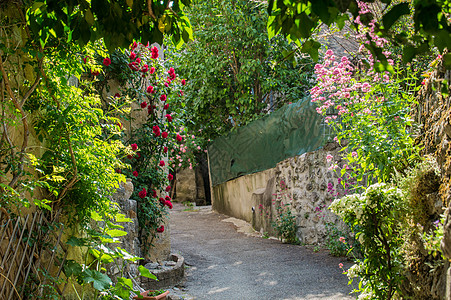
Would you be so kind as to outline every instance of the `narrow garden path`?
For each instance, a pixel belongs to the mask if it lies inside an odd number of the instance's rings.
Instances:
[[[170,214],[170,224],[172,252],[181,254],[185,259],[187,265],[186,274],[185,291],[195,299],[235,299],[239,300],[266,299],[356,299],[348,293],[352,290],[347,285],[347,278],[342,273],[338,266],[344,259],[332,257],[325,251],[316,252],[306,247],[283,244],[277,240],[248,235],[238,231],[233,222],[229,222],[230,218],[211,211],[211,207],[203,207],[193,211],[184,211],[185,207],[180,204],[176,204]],[[344,262],[345,267],[349,267],[350,263]]]

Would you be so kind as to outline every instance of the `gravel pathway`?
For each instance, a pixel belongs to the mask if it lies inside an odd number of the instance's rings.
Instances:
[[[283,244],[277,240],[260,238],[256,233],[247,234],[239,231],[251,232],[244,222],[211,211],[211,207],[204,207],[198,208],[194,211],[184,211],[185,207],[180,204],[176,204],[170,214],[170,224],[172,252],[179,253],[185,258],[186,267],[186,280],[180,293],[185,294],[185,299],[235,299],[239,300],[286,299],[307,299],[311,300],[324,299],[356,299],[348,293],[352,290],[347,284],[347,277],[341,273],[338,264],[342,261],[349,268],[350,263],[331,256],[324,250],[317,252],[308,247]]]

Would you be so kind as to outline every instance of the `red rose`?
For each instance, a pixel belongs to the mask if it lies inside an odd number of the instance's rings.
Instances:
[[[86,57],[85,57],[82,59],[85,64],[86,64],[86,63],[89,58],[87,55]]]
[[[166,153],[168,152],[168,148],[166,146],[163,148],[163,152]]]
[[[154,87],[152,86],[148,86],[147,89],[147,93],[152,93],[152,95],[155,91],[154,92]]]
[[[140,104],[141,108],[145,108],[147,106],[147,102],[143,101],[145,102],[143,102]]]
[[[141,198],[145,198],[147,194],[147,192],[145,188],[143,188],[138,194],[139,197]]]
[[[118,173],[121,174],[122,173],[121,169],[117,169],[115,170],[117,174]]]
[[[171,115],[170,114],[166,114],[165,117],[167,118],[168,122],[171,122],[173,119]]]
[[[157,227],[157,232],[160,233],[164,232],[164,227],[162,224],[158,229]]]
[[[173,67],[170,67],[169,71],[167,72],[171,75],[172,74],[175,74],[175,71]]]
[[[136,54],[132,51],[129,56],[130,59],[132,60],[136,58]]]
[[[167,176],[169,181],[173,180],[173,175],[172,174],[168,174],[168,176]]]
[[[167,186],[165,190],[167,191],[165,192],[169,192],[171,188],[171,186]]]
[[[153,189],[152,192],[152,197],[155,198],[157,197],[157,193],[156,190]]]
[[[165,205],[169,207],[169,209],[172,209],[173,207],[173,205],[171,201],[165,201]]]
[[[137,171],[133,171],[133,176],[138,177],[138,172]]]
[[[165,111],[166,110],[169,108],[169,104],[165,104],[164,107]]]
[[[131,46],[131,48],[133,51],[136,47],[137,48],[138,45],[136,41],[135,40]]]
[[[148,65],[146,64],[144,65],[143,66],[141,70],[141,72],[146,73],[149,69]]]
[[[154,125],[152,130],[153,130],[154,135],[158,137],[160,134],[160,128],[156,125]]]
[[[167,97],[165,94],[163,94],[160,96],[160,100],[162,101],[166,101]]]
[[[105,58],[103,59],[103,63],[105,66],[109,66],[111,63],[111,59],[109,58]]]
[[[182,79],[181,84],[183,85],[187,84],[186,83],[185,79]]]
[[[117,93],[113,96],[117,98],[121,96],[119,95],[121,94]]]
[[[156,67],[151,67],[150,70],[150,72],[148,73],[153,74],[154,73],[156,69],[154,68]]]
[[[176,140],[180,142],[182,141],[182,137],[178,134],[177,133]]]
[[[137,153],[136,156],[137,159],[141,158],[141,154],[139,153]]]
[[[165,204],[165,199],[162,197],[160,197],[159,200],[160,203]]]
[[[136,151],[138,147],[137,144],[133,143],[135,144],[132,144],[130,145],[132,150],[135,151]]]
[[[101,73],[99,71],[95,71],[91,70],[91,73],[93,76],[97,76]]]
[[[132,159],[133,158],[132,155],[127,155],[128,160],[129,159]]]
[[[135,60],[137,64],[140,64],[141,63],[141,59],[140,58],[136,58],[136,60]]]
[[[168,136],[168,132],[162,132],[162,136],[163,138],[167,138]]]
[[[157,59],[158,57],[158,48],[155,46],[151,48],[151,53],[152,51],[151,58],[153,59]]]
[[[165,163],[162,159],[159,163],[159,166],[163,167],[164,165],[165,167]]]

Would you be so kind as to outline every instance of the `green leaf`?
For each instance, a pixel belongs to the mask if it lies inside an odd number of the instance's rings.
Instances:
[[[105,221],[104,220],[97,212],[93,211],[91,213],[91,218],[96,221],[99,222]]]
[[[391,8],[390,11],[383,15],[382,20],[383,25],[385,30],[389,30],[396,21],[403,15],[410,14],[409,4],[405,2],[404,3],[400,3]]]
[[[81,265],[75,261],[73,260],[66,260],[64,264],[64,272],[67,277],[69,277],[73,275],[76,277],[81,273],[83,269]]]
[[[89,253],[91,253],[95,258],[99,260],[103,263],[111,263],[115,260],[114,259],[111,255],[98,251],[100,250],[94,249],[89,249]]]
[[[110,230],[106,230],[106,234],[107,234],[112,237],[119,237],[127,235],[127,232],[125,231],[120,230],[116,229],[112,229]]]
[[[125,214],[119,214],[119,213],[115,215],[115,218],[116,222],[134,222],[129,218],[125,217]]]
[[[158,278],[153,274],[146,268],[144,266],[140,265],[138,268],[138,272],[139,271],[141,276],[152,279],[158,281]]]
[[[71,237],[70,237],[66,243],[67,244],[74,247],[79,246],[87,246],[89,244],[89,240],[84,238],[78,238],[73,236]]]
[[[93,287],[98,290],[102,291],[110,287],[112,283],[111,279],[106,275],[98,271],[94,270],[86,269],[82,274],[83,281],[87,283],[93,283]]]
[[[87,23],[92,26],[93,24],[94,26],[94,17],[92,12],[91,9],[87,9],[85,12],[84,16]]]

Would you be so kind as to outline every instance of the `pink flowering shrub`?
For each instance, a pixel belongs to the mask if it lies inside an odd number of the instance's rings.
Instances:
[[[327,157],[331,164],[330,169],[340,172],[341,177],[346,173],[356,180],[358,185],[362,185],[364,178],[368,179],[367,183],[389,180],[393,173],[397,171],[401,172],[411,165],[417,157],[418,149],[414,144],[414,124],[410,117],[410,108],[414,101],[414,81],[409,69],[400,70],[396,62],[390,58],[390,52],[383,52],[390,67],[385,71],[380,72],[381,62],[374,58],[364,45],[371,42],[383,48],[388,42],[374,34],[374,21],[361,32],[362,45],[359,50],[362,58],[356,63],[352,63],[347,57],[337,58],[331,49],[327,51],[322,62],[315,66],[316,84],[310,91],[313,102],[318,103],[317,112],[324,116],[324,121],[332,128],[335,135],[334,140],[340,143],[349,142],[344,148],[342,156],[345,165],[339,166],[333,158]],[[361,3],[361,14],[367,12],[367,7]],[[363,40],[364,36],[369,36],[370,40]],[[359,16],[355,22],[359,24]]]

